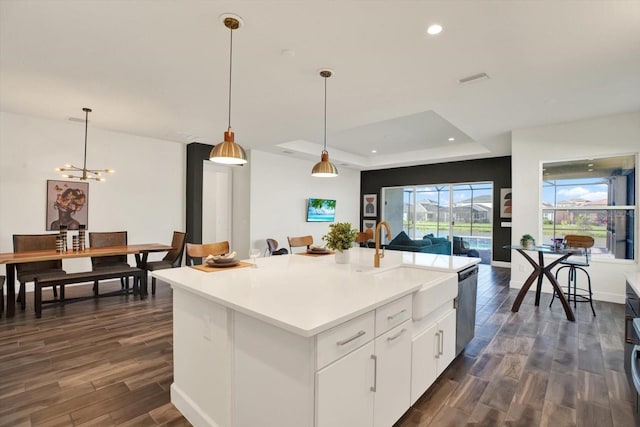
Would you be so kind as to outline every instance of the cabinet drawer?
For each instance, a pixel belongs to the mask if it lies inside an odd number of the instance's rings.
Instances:
[[[319,369],[347,354],[373,339],[374,335],[375,319],[374,312],[372,311],[321,333],[317,337],[317,364],[316,369]]]
[[[408,295],[376,309],[375,316],[375,333],[377,337],[412,317],[412,295]]]

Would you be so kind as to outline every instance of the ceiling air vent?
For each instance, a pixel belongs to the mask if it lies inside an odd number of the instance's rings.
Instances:
[[[459,79],[459,84],[465,84],[479,81],[487,79],[489,79],[489,76],[485,73],[480,73]]]

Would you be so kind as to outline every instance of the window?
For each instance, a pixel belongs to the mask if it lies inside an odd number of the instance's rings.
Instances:
[[[543,163],[542,202],[542,235],[546,244],[550,244],[556,238],[569,234],[588,235],[594,237],[595,243],[591,253],[595,257],[618,259],[635,259],[635,224],[637,213],[636,198],[636,156],[613,157],[562,162]]]

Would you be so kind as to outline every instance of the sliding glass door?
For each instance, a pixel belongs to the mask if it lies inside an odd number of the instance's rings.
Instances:
[[[490,262],[493,207],[493,184],[489,182],[478,182],[476,183],[424,185],[387,188],[382,188],[382,218],[390,224],[394,236],[403,230],[413,239],[420,239],[428,235],[447,238],[452,244],[452,252],[456,255],[481,256],[485,262]]]

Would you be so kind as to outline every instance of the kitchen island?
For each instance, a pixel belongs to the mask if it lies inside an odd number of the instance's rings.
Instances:
[[[294,255],[260,258],[256,268],[233,269],[206,273],[190,267],[153,272],[153,276],[172,285],[174,320],[174,382],[171,388],[172,403],[195,425],[225,426],[391,426],[428,387],[455,357],[455,312],[452,302],[457,294],[457,272],[477,263],[479,259],[417,253],[387,252],[380,269],[373,269],[373,249],[353,248],[350,264],[336,264],[332,255],[320,257]]]

